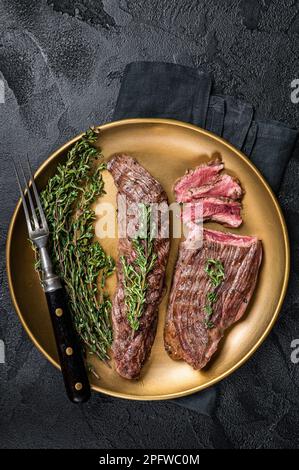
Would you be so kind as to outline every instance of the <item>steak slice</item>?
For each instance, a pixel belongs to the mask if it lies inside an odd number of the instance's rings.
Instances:
[[[241,210],[242,206],[239,202],[228,199],[211,197],[207,197],[194,201],[197,205],[201,205],[201,209],[200,213],[203,221],[211,221],[220,223],[225,226],[234,228],[239,227],[242,223]],[[196,223],[195,216],[196,212],[191,208],[195,207],[192,203],[190,208],[184,210],[183,217],[183,222],[191,229],[192,223]]]
[[[177,202],[190,202],[196,199],[207,197],[214,197],[229,198],[233,200],[242,199],[243,191],[237,179],[229,175],[224,173],[219,175],[215,178],[212,179],[212,181],[201,186],[192,187],[183,192],[178,192]]]
[[[187,171],[184,176],[177,180],[175,184],[173,189],[176,197],[177,202],[184,202],[180,200],[181,196],[188,192],[190,188],[198,187],[213,182],[224,166],[220,159],[216,159],[206,163],[202,164],[193,170]]]
[[[262,243],[255,237],[241,236],[204,229],[203,234],[203,246],[198,249],[192,249],[190,237],[180,244],[179,253],[172,285],[164,333],[165,348],[171,357],[176,360],[183,359],[195,369],[200,370],[209,362],[226,330],[243,316],[255,288],[262,256]],[[211,281],[205,269],[208,259],[220,260],[224,268],[225,277],[218,288],[211,318],[212,325],[208,327],[206,321],[206,314],[207,296],[212,290]]]
[[[119,257],[117,265],[117,274],[118,280],[117,289],[113,301],[112,313],[113,339],[112,351],[116,370],[123,377],[129,379],[138,378],[142,367],[150,353],[156,332],[158,311],[159,304],[163,295],[165,271],[169,250],[169,239],[159,236],[153,240],[153,251],[156,257],[153,267],[148,274],[146,280],[147,285],[145,302],[142,306],[142,314],[139,320],[139,327],[135,332],[128,321],[128,313],[127,296],[125,288],[125,274],[121,257],[125,257],[127,265],[132,265],[138,256],[135,249],[134,240],[127,236],[119,239]],[[127,155],[117,155],[108,162],[108,167],[113,177],[118,190],[118,195],[126,196],[127,204],[127,210],[131,204],[139,203],[148,205],[152,203],[167,204],[167,196],[160,184],[135,160]],[[123,221],[123,215],[118,207],[118,221]],[[126,215],[130,219],[129,210]],[[157,235],[161,235],[160,228]]]
[[[239,227],[242,223],[241,210],[242,206],[238,201],[243,195],[243,190],[239,182],[236,178],[224,173],[220,173],[224,166],[221,160],[217,159],[199,166],[194,170],[188,172],[176,182],[174,189],[176,201],[180,203],[198,203],[202,205],[202,217],[203,221],[210,221],[217,222],[225,226],[234,228]],[[183,222],[190,226],[194,219],[191,215],[189,218],[183,217]]]

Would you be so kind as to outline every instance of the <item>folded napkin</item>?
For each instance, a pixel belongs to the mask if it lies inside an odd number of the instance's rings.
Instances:
[[[230,96],[212,94],[212,77],[208,74],[193,68],[170,63],[142,62],[135,62],[126,66],[117,102],[112,120],[142,117],[171,118],[191,123],[208,130],[222,137],[246,154],[260,170],[275,192],[278,191],[286,166],[292,154],[298,134],[297,130],[291,128],[277,121],[262,121],[254,119],[254,109],[250,104]],[[174,400],[175,403],[197,411],[201,413],[211,415],[214,409],[217,395],[217,385],[189,397]]]
[[[266,121],[254,120],[254,109],[250,104],[232,97],[212,94],[212,77],[208,74],[193,68],[169,63],[143,62],[135,62],[126,66],[118,98],[113,116],[113,120],[142,117],[157,117],[175,119],[191,123],[208,130],[222,137],[246,154],[261,171],[272,187],[274,191],[278,191],[285,168],[292,153],[298,134],[296,130],[276,121]]]
[[[114,120],[127,118],[146,117],[151,117],[170,118],[194,123],[204,128],[212,82],[210,76],[189,67],[164,63],[135,62],[128,65],[126,67],[114,114]]]

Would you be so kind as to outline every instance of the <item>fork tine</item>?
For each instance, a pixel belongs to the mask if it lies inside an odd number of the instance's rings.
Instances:
[[[20,166],[24,181],[28,196],[29,202],[34,223],[35,229],[38,229],[39,227],[39,222],[36,213],[31,195],[31,191],[30,190],[27,182],[22,164],[20,162]]]
[[[13,164],[16,177],[20,193],[22,201],[26,221],[29,234],[30,235],[32,231],[32,227],[28,210],[26,202],[22,188],[19,177],[18,173],[14,160],[12,159]]]
[[[39,212],[42,225],[44,229],[48,229],[47,221],[46,220],[42,206],[40,200],[37,189],[35,184],[29,159],[27,154],[27,162],[30,178],[34,194],[37,205]]]

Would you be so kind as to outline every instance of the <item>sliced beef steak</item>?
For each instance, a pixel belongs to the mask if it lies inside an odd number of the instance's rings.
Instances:
[[[238,201],[243,197],[243,190],[239,182],[236,178],[222,172],[224,165],[218,158],[208,163],[200,165],[194,170],[188,172],[176,182],[174,189],[176,201],[180,203],[200,203],[202,206],[202,215],[203,221],[211,221],[220,223],[228,227],[236,227],[240,226],[242,222],[241,211],[241,205]],[[184,217],[184,222],[188,225],[193,222],[192,217],[188,220]]]
[[[255,288],[262,256],[262,243],[255,237],[241,236],[203,229],[203,244],[201,248],[193,249],[190,238],[181,243],[170,296],[164,335],[166,349],[172,358],[176,360],[183,359],[195,369],[201,369],[209,362],[226,330],[243,316]],[[224,268],[224,278],[216,291],[209,325],[207,327],[207,302],[208,296],[213,290],[213,285],[206,271],[207,260],[218,260]]]
[[[217,222],[225,226],[237,228],[242,224],[241,210],[242,206],[239,202],[224,198],[206,197],[198,200],[194,201],[196,205],[201,206],[201,209],[197,213],[201,215],[203,221],[210,221]],[[193,223],[199,222],[196,220],[196,210],[191,210],[197,206],[190,204],[190,209],[188,205],[183,214],[183,222],[191,228]]]
[[[135,248],[134,240],[127,236],[119,239],[119,258],[117,266],[118,286],[113,301],[112,315],[113,331],[113,342],[112,349],[116,370],[123,377],[129,379],[138,378],[142,367],[149,355],[156,333],[158,309],[163,293],[165,271],[169,250],[169,239],[162,238],[159,226],[158,237],[153,240],[153,251],[155,258],[153,266],[146,278],[146,296],[145,301],[142,305],[142,314],[138,320],[140,325],[137,330],[132,329],[128,319],[130,312],[128,306],[125,285],[125,274],[121,257],[125,258],[127,265],[133,265],[138,255]],[[128,155],[117,155],[108,162],[108,167],[113,177],[118,190],[118,195],[126,197],[128,213],[131,204],[138,203],[148,205],[152,203],[167,204],[167,197],[162,187],[138,162]],[[122,221],[124,216],[118,207],[118,219]],[[144,239],[141,243],[145,243]]]
[[[233,200],[237,200],[241,198],[243,194],[242,189],[237,179],[227,174],[223,173],[218,176],[208,183],[201,186],[192,187],[184,192],[179,193],[178,196],[177,202],[190,202],[193,200],[205,197],[216,197],[229,198]]]
[[[183,195],[191,189],[189,188],[195,188],[213,182],[224,166],[220,159],[216,159],[207,163],[201,164],[196,169],[187,171],[184,176],[177,180],[175,184],[173,189],[176,196],[177,202],[184,202],[180,200],[182,195]]]

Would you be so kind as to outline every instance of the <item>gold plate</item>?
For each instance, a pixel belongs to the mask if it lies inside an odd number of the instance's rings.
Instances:
[[[208,387],[232,373],[248,359],[267,336],[277,317],[286,292],[289,272],[289,247],[287,231],[283,216],[277,201],[270,188],[254,165],[241,153],[224,140],[204,130],[182,122],[160,119],[131,119],[107,124],[100,127],[101,131],[99,143],[107,160],[113,153],[124,152],[133,156],[161,183],[168,195],[170,203],[174,200],[171,188],[175,179],[181,176],[185,171],[218,154],[222,156],[226,169],[230,174],[238,176],[246,192],[243,202],[243,224],[241,228],[230,231],[240,234],[254,235],[260,238],[263,244],[263,261],[255,293],[244,317],[227,332],[216,355],[205,369],[198,373],[185,363],[171,360],[164,349],[163,340],[163,329],[168,294],[179,241],[172,241],[170,257],[167,270],[167,283],[168,289],[160,308],[158,329],[151,355],[144,368],[140,380],[132,381],[120,378],[113,369],[94,359],[94,364],[100,378],[91,377],[91,383],[94,390],[111,395],[131,399],[149,400],[173,398],[190,394]],[[7,244],[7,268],[10,292],[17,312],[23,325],[33,342],[52,364],[59,368],[56,350],[45,299],[33,266],[33,254],[27,236],[23,212],[20,200],[13,215],[9,230]],[[78,136],[50,156],[37,171],[36,178],[39,189],[44,187],[49,177],[54,174],[57,164],[62,161],[67,151],[81,136]],[[105,200],[115,201],[116,190],[111,175],[105,172],[106,190]],[[101,240],[105,248],[115,257],[117,251],[117,240]],[[109,287],[112,292],[116,281],[112,279]],[[224,230],[215,224],[206,224],[211,227]]]

